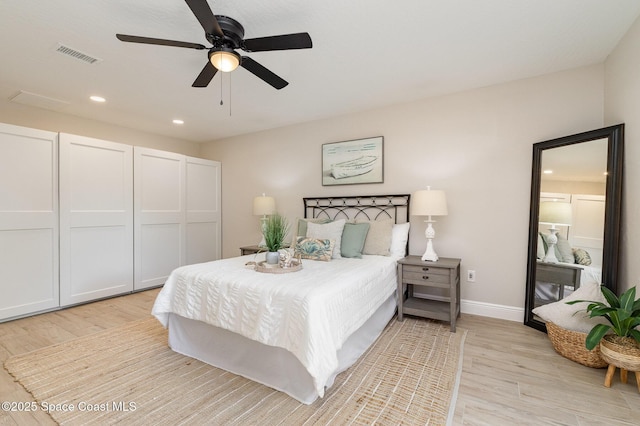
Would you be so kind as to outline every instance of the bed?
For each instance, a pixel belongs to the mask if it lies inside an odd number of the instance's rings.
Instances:
[[[303,259],[301,271],[284,274],[259,273],[246,264],[262,259],[263,255],[249,255],[181,267],[173,271],[155,301],[152,313],[168,330],[170,347],[175,351],[282,391],[306,405],[323,396],[338,374],[354,363],[377,338],[396,311],[396,260],[406,254],[408,246],[409,212],[409,194],[396,195],[304,198],[304,216],[291,224],[297,240],[327,232],[332,233],[345,221],[343,230],[352,229],[353,224],[367,223],[368,229],[360,257],[340,257],[336,251],[329,261]]]

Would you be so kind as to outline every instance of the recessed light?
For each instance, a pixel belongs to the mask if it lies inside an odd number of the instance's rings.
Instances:
[[[174,119],[173,122],[175,124],[180,125],[184,124],[184,121],[180,119]]]
[[[97,96],[93,95],[95,96],[90,96],[90,98],[92,101],[101,103],[106,102],[106,99],[100,96]]]

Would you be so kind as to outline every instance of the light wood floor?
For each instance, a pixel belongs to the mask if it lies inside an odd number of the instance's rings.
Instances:
[[[467,330],[462,373],[454,419],[454,425],[608,425],[640,425],[640,396],[631,373],[627,384],[621,383],[617,374],[611,389],[603,386],[605,371],[585,367],[561,357],[554,352],[545,334],[517,323],[463,314],[458,324],[458,328]],[[158,290],[148,291],[0,324],[0,360],[3,364],[7,358],[98,331],[150,316],[150,310]],[[0,401],[32,401],[31,397],[4,369],[0,369]],[[0,411],[0,425],[54,424],[42,410],[34,413],[19,413]]]

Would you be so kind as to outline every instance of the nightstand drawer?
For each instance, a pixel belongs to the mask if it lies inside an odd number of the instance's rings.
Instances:
[[[403,264],[403,269],[405,273],[409,272],[410,273],[416,273],[434,275],[443,275],[448,276],[450,272],[449,269],[430,266],[405,265],[404,265]]]
[[[403,273],[403,277],[404,281],[410,283],[415,284],[419,284],[423,283],[427,285],[427,284],[431,283],[436,284],[445,284],[448,286],[450,282],[450,278],[448,270],[446,275],[438,274],[431,272],[420,272],[408,271],[406,267]],[[436,270],[433,267],[432,270]]]

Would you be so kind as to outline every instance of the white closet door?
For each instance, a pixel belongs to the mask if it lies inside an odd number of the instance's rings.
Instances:
[[[185,254],[185,156],[146,148],[134,147],[134,208],[135,274],[134,289],[139,290],[164,284],[172,270],[184,264]]]
[[[558,201],[562,202],[571,203],[571,194],[563,193],[557,193],[541,192],[540,197],[540,203],[548,201],[558,202]],[[558,230],[558,234],[562,236],[566,239],[569,239],[569,227],[557,225],[556,228]],[[550,226],[549,224],[539,224],[539,231],[548,235]]]
[[[60,291],[61,305],[65,306],[133,291],[133,146],[67,134],[60,134]]]
[[[221,184],[221,166],[219,162],[190,157],[186,157],[186,265],[221,259],[221,198],[220,194]]]
[[[572,207],[572,223],[569,233],[569,240],[573,248],[582,248],[588,252],[592,260],[592,266],[597,267],[602,266],[604,233],[605,203],[605,196],[599,195],[585,195],[573,194],[571,199]]]
[[[58,137],[56,133],[3,124],[0,124],[0,269],[0,320],[59,307],[58,193],[57,146]]]

